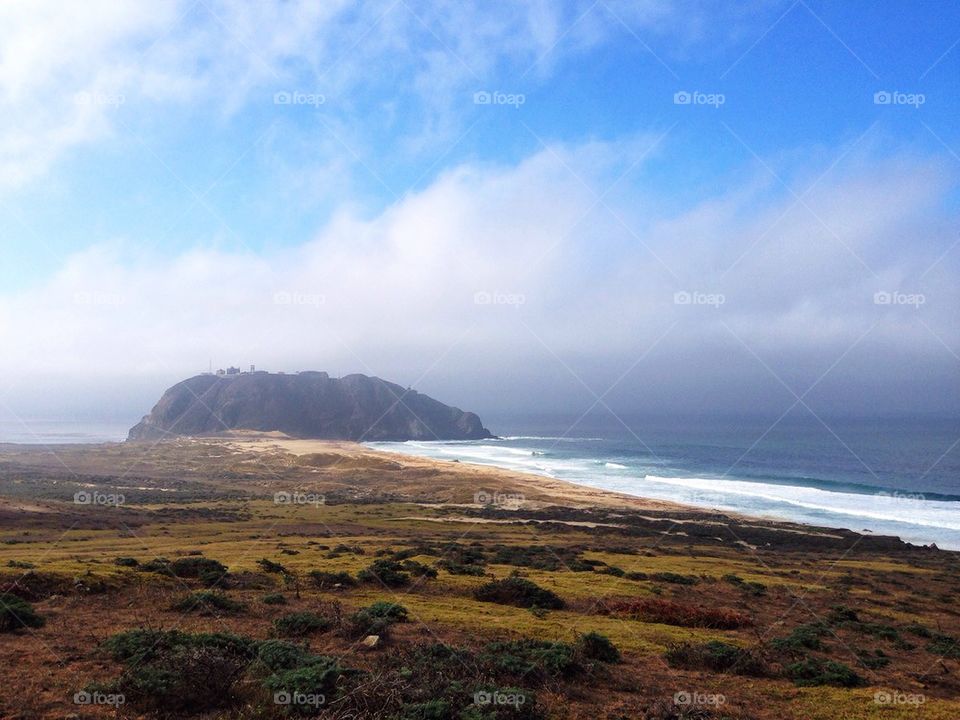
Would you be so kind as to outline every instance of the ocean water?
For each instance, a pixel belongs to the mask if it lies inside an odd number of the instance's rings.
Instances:
[[[544,475],[584,485],[697,506],[818,525],[899,536],[906,541],[960,550],[960,420],[828,420],[824,423],[812,418],[785,420],[774,426],[764,420],[649,420],[601,418],[575,424],[559,418],[502,418],[488,421],[488,426],[502,435],[498,439],[468,442],[368,443],[372,447],[402,453],[488,465]]]
[[[36,419],[0,419],[0,443],[10,443],[47,445],[81,443],[95,443],[121,441],[126,438],[128,430],[135,423],[91,421]]]

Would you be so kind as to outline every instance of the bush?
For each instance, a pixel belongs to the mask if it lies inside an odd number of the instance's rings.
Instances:
[[[952,659],[960,659],[960,643],[955,637],[940,633],[932,633],[933,640],[928,646],[928,651],[939,656]]]
[[[578,649],[583,657],[590,660],[595,660],[606,663],[615,663],[619,662],[621,656],[619,651],[613,643],[605,636],[595,632],[591,632],[581,636],[578,640]]]
[[[750,617],[738,611],[727,608],[707,608],[658,599],[602,600],[597,606],[597,611],[601,614],[621,616],[639,620],[685,627],[700,627],[714,629],[735,629],[753,624]]]
[[[228,597],[223,593],[211,591],[199,591],[190,594],[180,599],[173,604],[172,609],[184,612],[197,612],[203,615],[236,614],[244,610],[245,605]]]
[[[31,604],[17,596],[11,595],[0,595],[0,632],[13,632],[25,628],[41,628],[45,623],[44,618],[35,612]]]
[[[699,580],[693,576],[683,575],[672,572],[658,572],[651,575],[651,578],[655,580],[674,584],[691,585],[697,584]]]
[[[283,594],[279,593],[271,593],[266,595],[262,599],[262,603],[270,605],[284,605],[288,603],[287,598]]]
[[[218,561],[200,556],[182,557],[169,564],[171,570],[177,577],[186,578],[197,578],[206,573],[218,573],[222,575],[227,573],[227,567]]]
[[[114,561],[115,564],[122,567],[138,567],[140,563],[136,558],[130,557],[117,557]]]
[[[416,561],[412,560],[407,560],[401,563],[402,569],[415,577],[424,578],[436,578],[438,573],[436,569]]]
[[[562,609],[565,605],[564,601],[552,591],[540,587],[527,579],[516,577],[511,577],[506,579],[492,581],[481,586],[474,591],[474,596],[477,600],[520,607],[531,608]]]
[[[785,669],[786,674],[797,686],[816,686],[827,685],[841,687],[857,687],[864,684],[864,680],[849,667],[839,662],[812,657],[789,665]]]
[[[453,575],[474,576],[481,577],[485,574],[486,570],[483,565],[475,564],[464,564],[447,559],[443,559],[437,562],[437,566],[442,569]]]
[[[277,635],[286,636],[301,636],[328,630],[332,625],[332,621],[315,613],[309,612],[296,612],[284,615],[274,620],[273,627]]]
[[[34,569],[36,566],[32,563],[26,561],[12,560],[7,561],[7,567],[26,570]]]
[[[403,566],[395,560],[379,559],[372,563],[365,569],[358,572],[358,579],[363,582],[381,584],[389,588],[404,587],[410,583],[410,575],[404,571]]]
[[[569,677],[577,673],[581,668],[578,662],[576,649],[571,645],[560,642],[548,642],[529,639],[495,642],[487,644],[478,658],[481,664],[495,677],[543,681],[561,677]]]
[[[138,570],[142,572],[152,572],[163,575],[173,576],[173,572],[171,568],[171,562],[165,558],[156,558],[145,563],[139,565]]]
[[[283,640],[270,639],[261,642],[257,645],[255,662],[256,668],[270,673],[282,670],[287,670],[303,666],[309,663],[314,656],[303,646],[294,644]]]
[[[762,677],[769,675],[770,671],[763,659],[751,651],[720,641],[710,641],[706,643],[683,643],[671,645],[665,654],[666,661],[672,667],[691,670],[703,670],[749,676]]]
[[[723,580],[752,594],[758,596],[766,593],[766,586],[762,583],[751,581],[746,581],[738,575],[730,573],[723,576]]]
[[[111,691],[122,693],[130,704],[141,710],[155,710],[172,715],[194,714],[227,706],[233,702],[232,690],[253,656],[253,643],[245,638],[226,634],[188,634],[177,631],[135,630],[113,636],[103,644],[114,658],[125,665],[123,673],[110,686]]]
[[[389,627],[395,623],[406,622],[408,618],[408,612],[406,608],[399,604],[383,601],[379,601],[354,613],[348,620],[348,634],[355,637],[360,637],[368,635],[383,635],[387,634]]]
[[[256,562],[258,565],[264,572],[274,574],[287,574],[287,569],[281,564],[270,560],[266,558],[262,558]]]
[[[310,655],[305,658],[302,665],[288,669],[278,670],[265,678],[263,682],[264,686],[274,694],[283,693],[291,697],[308,696],[321,697],[324,703],[332,701],[336,695],[338,681],[344,673],[337,660],[331,657]],[[300,708],[294,708],[314,715],[319,710],[315,705],[306,705]]]
[[[796,653],[802,653],[806,650],[820,650],[824,647],[820,638],[829,632],[827,628],[823,623],[811,623],[796,627],[787,637],[773,640],[771,646],[780,651]]]
[[[320,589],[325,589],[332,588],[338,585],[345,587],[350,587],[356,585],[356,581],[349,573],[344,571],[336,572],[314,570],[309,573],[310,580]]]

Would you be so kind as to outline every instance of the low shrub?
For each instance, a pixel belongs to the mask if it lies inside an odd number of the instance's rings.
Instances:
[[[257,564],[264,572],[274,574],[287,574],[287,569],[281,564],[270,560],[266,558],[262,558],[256,562]]]
[[[29,602],[17,596],[7,594],[0,596],[0,632],[12,632],[27,628],[41,628],[45,623],[44,618],[37,613]]]
[[[493,642],[486,645],[477,658],[482,666],[495,677],[505,679],[523,679],[541,682],[551,679],[573,676],[583,668],[578,661],[576,648],[566,643],[541,641],[530,639]]]
[[[349,573],[344,571],[334,572],[328,571],[314,570],[309,573],[309,577],[316,587],[320,589],[326,589],[335,588],[336,586],[351,587],[356,585],[356,580]]]
[[[616,647],[606,636],[595,632],[590,632],[579,637],[577,643],[577,647],[580,653],[585,659],[608,663],[616,663],[620,661],[621,657],[619,650]]]
[[[688,585],[693,585],[698,583],[699,579],[694,576],[684,575],[672,572],[658,572],[653,574],[649,577],[654,580],[675,584]]]
[[[437,562],[437,566],[442,569],[453,575],[474,576],[481,577],[485,575],[486,571],[485,566],[477,564],[466,564],[460,563],[447,559],[443,559]]]
[[[137,567],[141,564],[139,562],[136,558],[130,557],[116,557],[114,562],[117,566],[126,567]]]
[[[474,591],[474,597],[478,600],[482,601],[528,608],[562,609],[565,605],[564,601],[552,591],[541,587],[529,580],[517,577],[510,577],[505,579],[492,581],[481,586]]]
[[[378,559],[356,575],[361,582],[381,584],[389,588],[403,587],[409,584],[411,579],[409,574],[405,572],[400,562],[387,559]]]
[[[823,650],[823,645],[821,638],[829,632],[825,624],[819,622],[801,625],[794,628],[788,636],[771,641],[771,646],[777,650],[790,653],[803,653],[807,650]]]
[[[953,637],[942,633],[932,633],[932,641],[927,648],[929,652],[939,656],[951,659],[960,659],[960,641]]]
[[[850,668],[842,663],[813,657],[809,657],[801,661],[788,665],[785,669],[785,675],[798,686],[816,686],[827,685],[841,687],[857,687],[864,684],[863,678]]]
[[[671,645],[665,654],[665,659],[671,667],[690,670],[702,670],[748,676],[763,677],[771,674],[766,662],[757,653],[720,641],[711,641],[704,643],[682,643]]]
[[[109,690],[123,694],[126,701],[139,710],[158,711],[168,715],[186,715],[226,707],[234,702],[233,690],[254,654],[254,643],[244,638],[226,634],[189,634],[176,631],[158,631],[141,629],[115,635],[102,645],[114,658],[125,666],[120,676],[109,685]]]
[[[434,568],[413,560],[406,560],[401,563],[402,570],[411,574],[411,576],[419,578],[436,578],[438,573],[436,569]]]
[[[714,629],[735,629],[751,625],[752,621],[748,615],[729,608],[707,608],[655,598],[648,599],[602,600],[597,606],[597,613],[611,615],[646,621],[685,627],[700,627]]]
[[[262,599],[262,603],[270,605],[284,605],[288,603],[287,598],[283,594],[279,593],[271,593],[266,595]]]
[[[196,612],[203,615],[235,614],[245,610],[245,605],[228,597],[223,593],[205,590],[192,593],[181,598],[173,604],[172,609],[183,612]]]
[[[286,614],[274,620],[273,625],[274,631],[277,635],[286,637],[307,635],[328,630],[333,624],[331,620],[314,613],[305,611]]]
[[[172,576],[174,574],[171,568],[171,561],[165,558],[156,558],[144,563],[140,564],[137,570],[143,572],[152,572],[163,575]]]
[[[738,575],[730,573],[723,576],[723,580],[745,591],[757,596],[765,594],[767,588],[763,583],[751,581],[746,581]]]
[[[368,635],[387,635],[390,625],[408,621],[408,612],[406,608],[396,603],[380,601],[359,610],[348,618],[347,626],[348,634],[355,637],[360,637]]]
[[[7,561],[7,567],[26,570],[34,569],[36,566],[32,563],[26,561],[12,560]]]

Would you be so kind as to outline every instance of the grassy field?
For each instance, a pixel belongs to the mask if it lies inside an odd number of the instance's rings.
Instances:
[[[10,718],[140,716],[387,718],[625,718],[960,719],[960,577],[956,555],[881,538],[704,513],[487,469],[375,453],[350,445],[268,441],[184,440],[155,446],[132,444],[46,448],[0,447],[0,716]]]

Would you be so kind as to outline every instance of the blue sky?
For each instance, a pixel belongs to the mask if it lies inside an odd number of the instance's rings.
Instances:
[[[547,358],[566,385],[606,388],[647,351],[649,355],[620,385],[625,406],[635,410],[641,386],[669,371],[676,384],[654,403],[665,408],[682,395],[688,410],[731,408],[763,376],[763,389],[742,402],[772,413],[828,370],[842,392],[824,392],[824,408],[839,412],[855,397],[858,412],[956,411],[958,337],[950,306],[956,301],[958,176],[960,169],[960,6],[950,2],[693,2],[331,3],[129,2],[99,0],[74,9],[58,3],[8,3],[0,12],[0,239],[0,338],[21,348],[5,360],[11,408],[28,410],[27,379],[124,378],[144,397],[206,361],[367,371],[481,401],[503,372],[499,362],[479,369],[469,361],[481,348],[536,364]],[[477,291],[524,297],[512,315],[471,302]],[[320,298],[312,315],[271,301],[278,291]],[[678,308],[676,292],[723,295],[722,307]],[[546,388],[521,373],[509,395],[521,402]],[[690,348],[732,353],[708,374]],[[925,298],[884,307],[876,292]],[[487,92],[507,103],[476,104],[476,94]],[[338,342],[302,341],[325,333]]]

